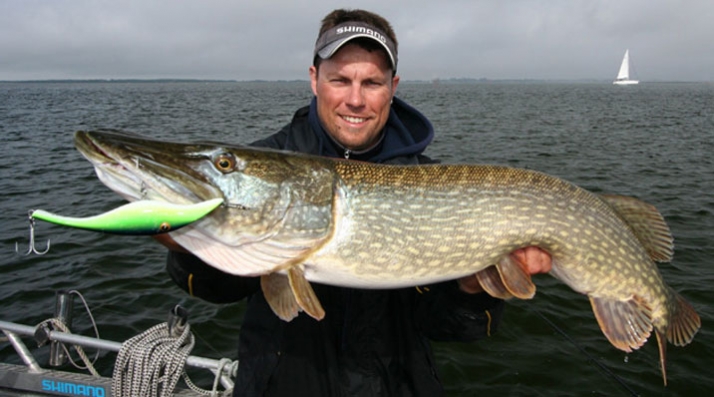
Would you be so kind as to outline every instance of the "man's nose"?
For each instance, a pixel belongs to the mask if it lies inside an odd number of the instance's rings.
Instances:
[[[349,91],[347,100],[347,104],[353,107],[361,107],[365,105],[365,98],[363,90],[360,84],[353,84]]]

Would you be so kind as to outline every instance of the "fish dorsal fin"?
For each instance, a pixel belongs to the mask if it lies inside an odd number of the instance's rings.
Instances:
[[[279,273],[273,273],[261,276],[261,287],[266,300],[275,314],[284,321],[290,321],[296,317],[300,311],[304,311],[309,315],[317,320],[323,319],[325,314],[324,310],[321,305],[311,286],[305,277],[304,272],[300,266],[293,266],[287,270],[287,275]]]
[[[643,345],[649,337],[653,328],[651,314],[651,310],[645,302],[636,296],[626,300],[590,296],[591,305],[600,328],[612,345],[621,350],[627,352],[637,349]]]
[[[638,199],[626,196],[607,194],[603,194],[599,196],[609,204],[612,209],[629,225],[634,234],[645,248],[649,254],[652,260],[660,262],[668,262],[672,260],[673,252],[673,238],[669,227],[660,212],[653,206]]]
[[[493,297],[506,300],[514,297],[508,290],[502,281],[499,273],[495,266],[490,266],[476,273],[476,276],[483,290]]]
[[[535,295],[536,287],[533,283],[530,275],[520,266],[519,262],[510,255],[506,255],[497,263],[496,268],[497,269],[503,284],[510,294],[521,299],[530,299]]]

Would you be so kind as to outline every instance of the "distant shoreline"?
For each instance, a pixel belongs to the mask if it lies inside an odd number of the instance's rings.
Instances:
[[[194,82],[198,83],[213,82],[228,83],[233,82],[238,83],[238,80],[206,79],[176,79],[167,78],[163,79],[51,79],[29,80],[0,80],[0,83],[161,83],[184,82]]]
[[[304,79],[284,80],[265,80],[261,79],[249,80],[219,79],[184,79],[163,78],[159,79],[53,79],[31,80],[0,80],[0,83],[6,84],[29,83],[56,83],[60,84],[75,83],[237,83],[309,83],[309,80]],[[453,84],[516,83],[530,83],[534,84],[543,83],[553,83],[610,84],[612,80],[582,79],[569,80],[541,79],[497,79],[475,78],[449,78],[447,79],[419,80],[402,80],[403,83],[420,84],[446,85]],[[707,81],[674,81],[655,80],[643,82],[644,84],[655,83],[683,83],[688,84],[711,83]]]

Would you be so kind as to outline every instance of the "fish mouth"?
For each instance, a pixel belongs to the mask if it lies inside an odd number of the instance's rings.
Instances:
[[[149,200],[163,201],[178,204],[191,204],[217,198],[224,198],[223,193],[209,182],[206,176],[197,170],[196,164],[207,158],[205,154],[207,148],[178,144],[171,144],[161,141],[149,139],[128,133],[114,130],[76,131],[74,138],[75,147],[85,158],[91,162],[100,181],[128,201]]]

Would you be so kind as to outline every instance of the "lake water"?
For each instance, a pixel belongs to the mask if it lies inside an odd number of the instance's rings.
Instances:
[[[447,163],[493,163],[535,169],[564,178],[590,190],[636,196],[657,206],[670,224],[676,243],[674,261],[659,265],[665,281],[692,303],[702,318],[703,328],[688,347],[668,346],[668,387],[662,387],[655,337],[638,351],[627,354],[612,347],[598,328],[587,299],[547,275],[537,277],[538,294],[532,301],[510,301],[499,333],[475,344],[434,344],[441,374],[450,396],[495,395],[634,395],[691,396],[710,392],[714,352],[713,324],[714,246],[714,84],[646,84],[621,88],[602,83],[527,83],[425,84],[402,82],[398,95],[424,112],[432,120],[438,135],[426,153]],[[189,298],[170,281],[164,270],[165,249],[148,238],[113,236],[38,223],[37,233],[40,249],[48,237],[52,247],[46,256],[23,256],[15,253],[15,242],[25,249],[28,238],[27,210],[39,208],[69,216],[90,216],[124,204],[122,200],[99,182],[90,164],[73,148],[72,135],[75,130],[106,127],[128,130],[157,138],[206,139],[243,144],[272,133],[289,121],[294,110],[308,102],[312,94],[306,82],[255,83],[149,82],[0,83],[0,140],[4,152],[0,162],[0,320],[34,325],[52,315],[55,290],[79,289],[90,304],[103,338],[122,341],[164,320],[176,302],[188,307],[198,343],[192,354],[214,357],[234,357],[244,304],[214,305]],[[75,332],[90,334],[89,321],[75,300]],[[18,362],[11,347],[0,341],[0,361]],[[108,366],[115,356],[105,353],[98,364]]]

